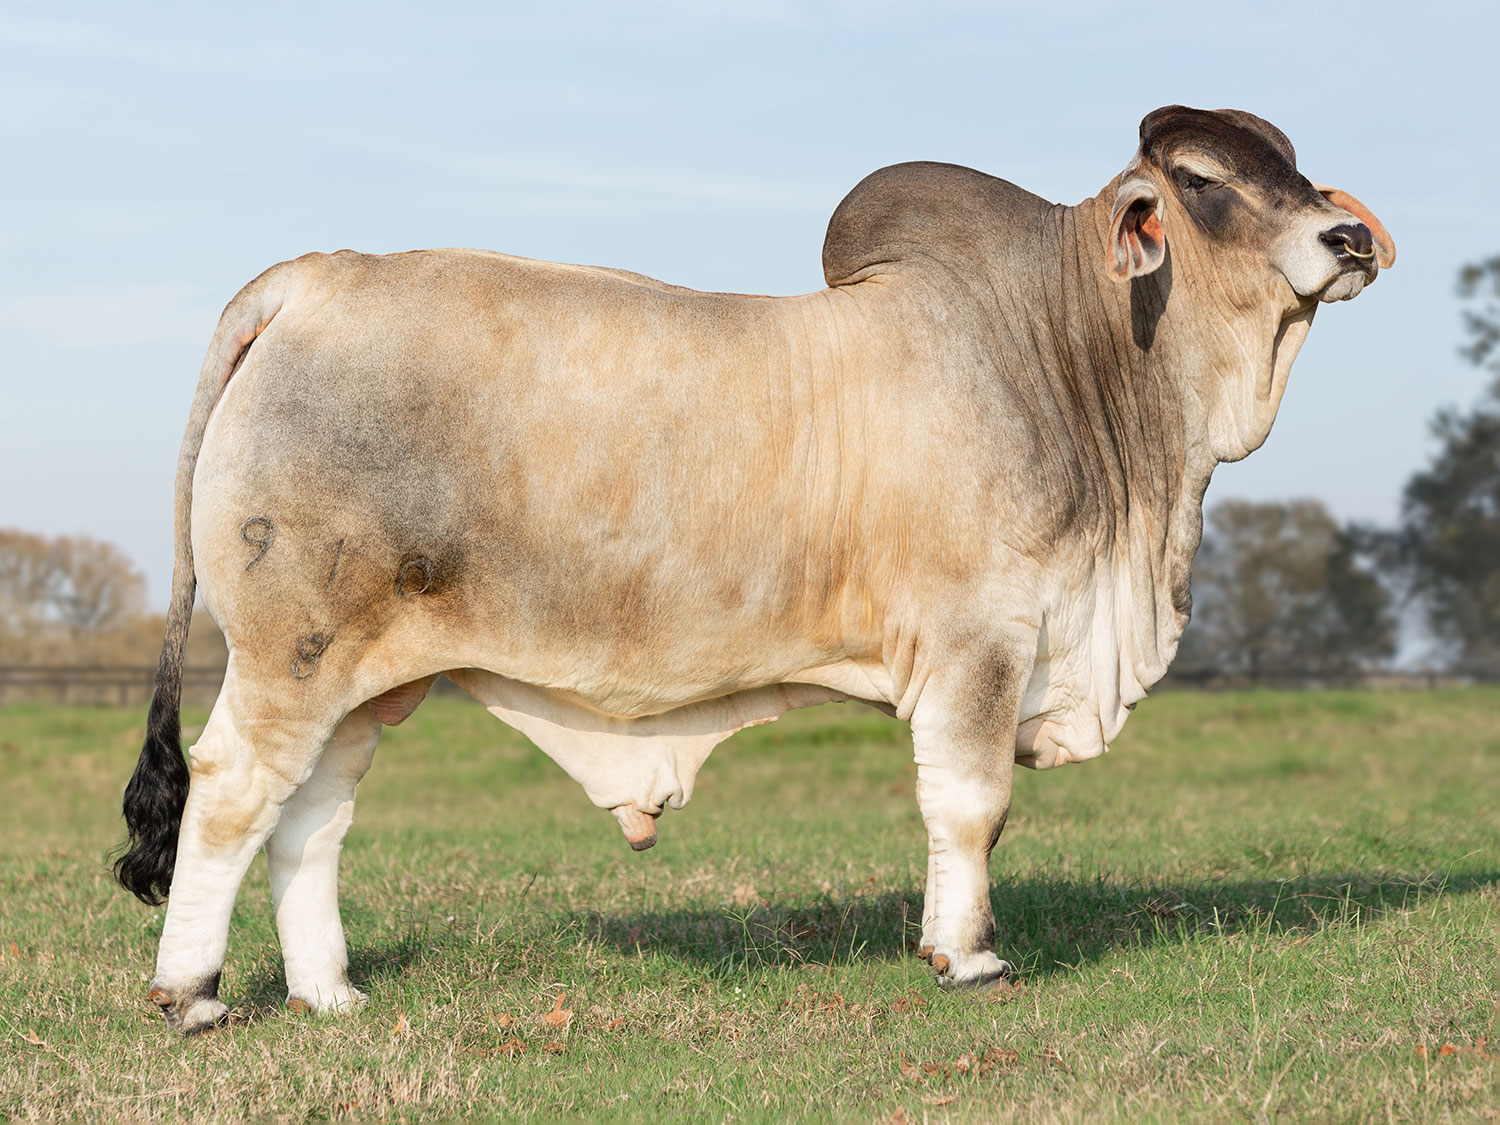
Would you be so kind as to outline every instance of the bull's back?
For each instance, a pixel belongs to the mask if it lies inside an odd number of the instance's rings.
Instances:
[[[235,644],[274,663],[302,636],[331,637],[349,653],[392,631],[453,665],[471,663],[569,690],[623,711],[660,708],[659,689],[685,699],[778,677],[822,659],[840,646],[840,607],[855,559],[836,533],[846,489],[816,416],[830,411],[812,356],[799,357],[785,330],[785,301],[691,293],[618,275],[476,253],[439,251],[379,258],[344,255],[298,263],[310,275],[252,347],[211,420],[195,485],[194,538],[206,598]]]

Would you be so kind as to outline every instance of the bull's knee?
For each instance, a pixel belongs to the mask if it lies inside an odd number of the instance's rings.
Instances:
[[[296,786],[292,780],[258,760],[251,747],[225,745],[223,740],[203,741],[189,750],[190,789],[184,820],[184,831],[191,829],[203,846],[212,851],[233,849],[247,839],[255,839],[257,845],[273,829],[281,808]]]

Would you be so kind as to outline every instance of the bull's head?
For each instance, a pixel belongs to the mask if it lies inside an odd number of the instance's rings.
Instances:
[[[1289,287],[1287,306],[1352,298],[1395,260],[1395,244],[1379,220],[1351,194],[1308,181],[1296,168],[1294,147],[1282,132],[1259,117],[1237,110],[1207,111],[1172,105],[1149,113],[1141,123],[1139,151],[1119,180],[1109,231],[1109,268],[1114,277],[1125,280],[1151,273],[1164,263],[1169,240],[1214,256],[1234,255],[1255,282]]]

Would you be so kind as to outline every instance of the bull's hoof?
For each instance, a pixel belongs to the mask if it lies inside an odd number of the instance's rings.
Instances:
[[[218,977],[216,973],[212,978],[193,986],[171,989],[154,982],[146,998],[161,1010],[171,1031],[187,1036],[191,1036],[211,1031],[227,1022],[229,1009],[217,997]]]
[[[347,983],[326,991],[313,990],[314,999],[308,999],[301,995],[289,994],[286,1003],[289,1010],[299,1015],[324,1015],[343,1014],[357,1010],[368,1003],[367,995]]]
[[[991,951],[983,950],[970,953],[954,952],[949,953],[937,952],[935,947],[924,942],[918,946],[918,956],[930,963],[940,986],[978,987],[1014,974],[1014,968],[1007,962],[1000,959]]]

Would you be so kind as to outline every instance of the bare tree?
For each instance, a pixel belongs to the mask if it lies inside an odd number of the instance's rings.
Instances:
[[[121,630],[140,620],[144,611],[145,579],[128,557],[113,544],[83,536],[50,538],[14,529],[0,529],[0,648],[7,659],[30,659],[76,647],[86,638]]]
[[[35,626],[47,598],[49,539],[15,529],[0,529],[0,635],[7,637],[18,636]]]

